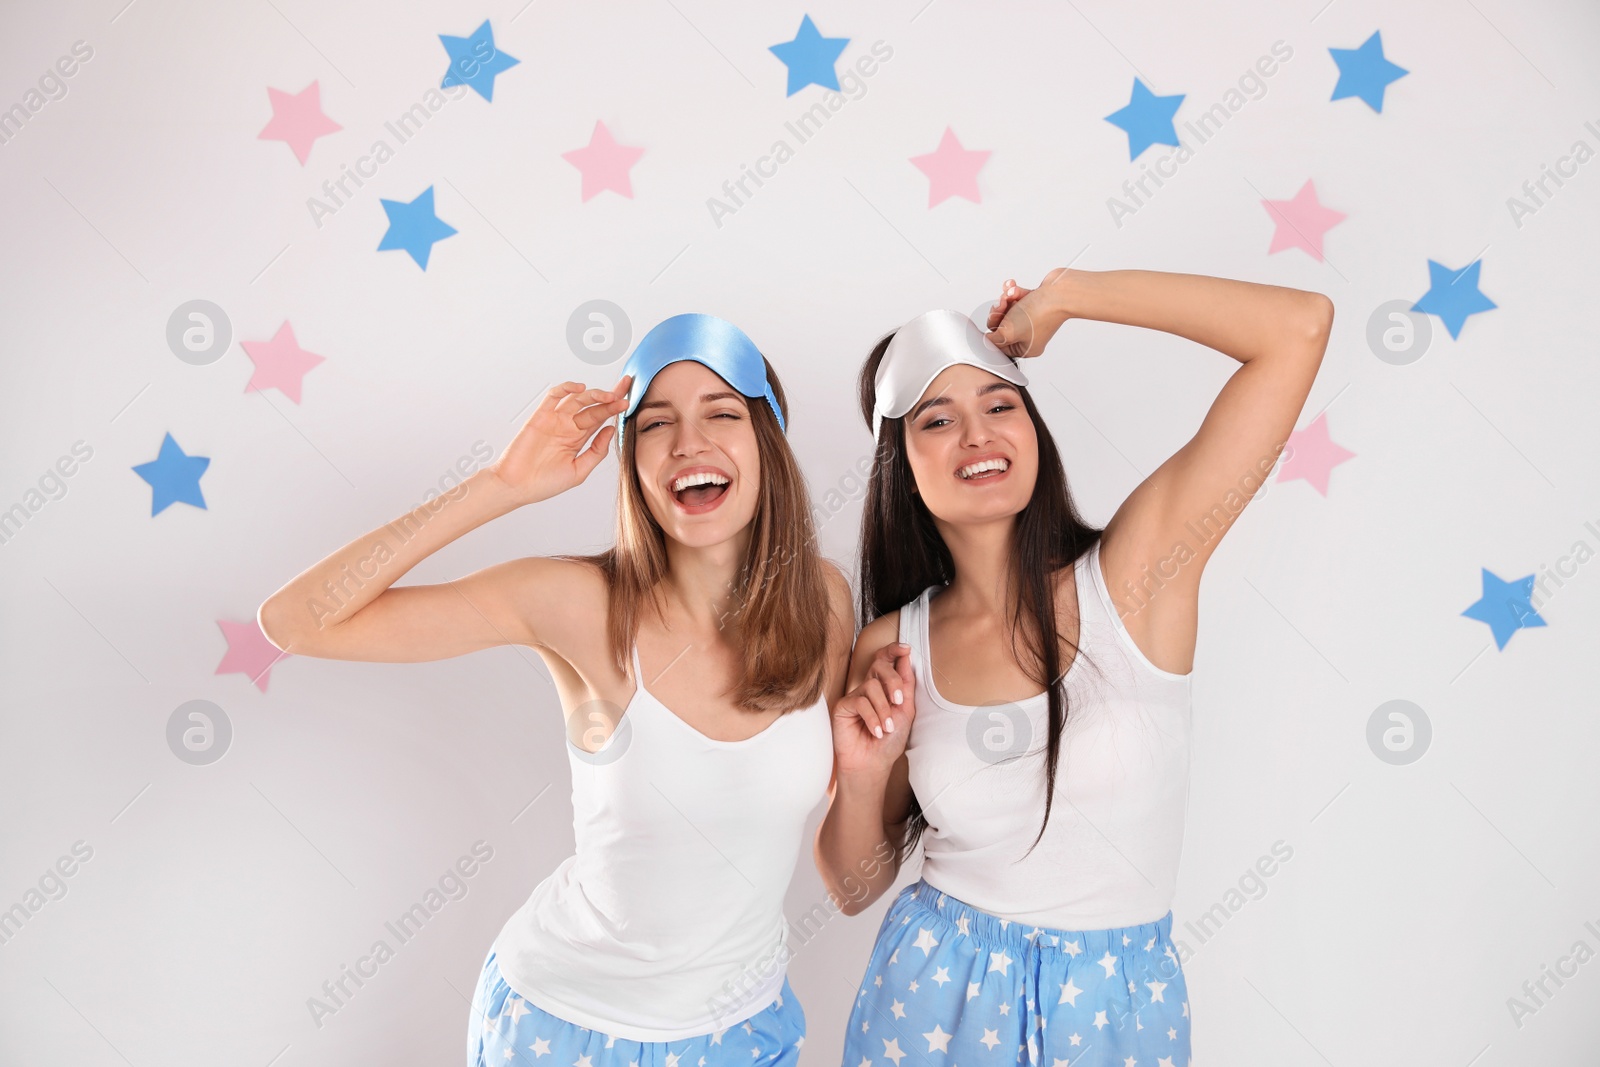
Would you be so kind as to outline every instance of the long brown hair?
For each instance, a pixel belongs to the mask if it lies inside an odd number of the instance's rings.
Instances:
[[[742,669],[733,694],[737,703],[754,710],[790,710],[817,702],[825,681],[831,605],[804,480],[778,419],[764,399],[746,399],[760,463],[759,493],[747,553],[731,590],[733,606],[721,621],[741,650]],[[661,583],[669,571],[665,533],[652,515],[640,485],[635,456],[637,429],[624,434],[621,446],[616,545],[600,554],[565,557],[597,565],[608,581],[608,639],[617,668],[626,675],[640,622],[646,611],[661,612]],[[764,360],[766,373],[787,425],[789,418],[784,391],[773,367]]]
[[[1072,564],[1098,541],[1103,530],[1084,523],[1071,497],[1059,452],[1026,387],[1017,389],[1037,434],[1038,474],[1031,498],[1016,519],[1010,558],[1008,598],[1014,605],[1010,626],[1013,654],[1020,667],[1048,693],[1045,812],[1034,846],[1041,839],[1051,811],[1062,735],[1069,706],[1062,678],[1062,643],[1072,646],[1074,659],[1083,652],[1059,634],[1053,575]],[[954,561],[920,495],[905,452],[905,418],[883,418],[877,455],[865,500],[860,543],[860,604],[864,623],[898,609],[919,597],[928,586],[948,584],[955,576]],[[870,428],[876,399],[875,377],[892,337],[892,332],[874,346],[859,376],[858,391],[863,416]],[[902,861],[909,856],[928,822],[913,793],[910,814],[900,848]]]

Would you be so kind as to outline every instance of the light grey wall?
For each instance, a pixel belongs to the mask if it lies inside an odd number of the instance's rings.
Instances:
[[[792,439],[817,495],[843,494],[821,537],[848,566],[860,507],[850,471],[870,446],[851,399],[855,369],[880,332],[931,306],[975,307],[1011,275],[1029,285],[1058,264],[1210,273],[1325,291],[1339,308],[1333,339],[1300,425],[1325,410],[1333,439],[1352,452],[1323,497],[1302,480],[1269,484],[1208,567],[1196,670],[1194,775],[1174,933],[1188,944],[1196,1051],[1208,1062],[1247,1064],[1571,1063],[1600,1039],[1600,963],[1587,962],[1518,1021],[1507,1002],[1580,943],[1600,950],[1594,655],[1600,590],[1594,291],[1600,162],[1587,161],[1532,214],[1515,220],[1506,200],[1583,141],[1600,150],[1596,9],[1578,0],[1183,4],[721,4],[695,0],[487,5],[75,1],[10,5],[0,43],[0,107],[10,108],[80,39],[94,54],[0,151],[5,229],[0,508],[18,503],[79,440],[93,452],[0,548],[4,740],[0,750],[0,908],[23,902],[61,856],[93,851],[0,949],[0,1063],[318,1065],[459,1063],[472,984],[499,925],[571,848],[568,778],[554,693],[534,655],[509,648],[427,665],[283,661],[264,692],[226,672],[220,620],[249,620],[263,597],[319,556],[420,501],[479,442],[498,452],[547,382],[615,379],[567,349],[567,318],[584,300],[614,300],[639,332],[668,314],[697,309],[736,320],[770,353],[792,395]],[[1136,483],[1189,438],[1234,364],[1223,356],[1155,333],[1073,322],[1031,372],[1087,518],[1103,524]],[[715,224],[705,203],[822,94],[783,95],[783,67],[769,52],[809,13],[826,35],[852,38],[840,65],[886,41],[894,55],[739,211]],[[1158,146],[1130,164],[1124,135],[1106,122],[1139,74],[1193,121],[1281,39],[1294,55],[1134,214],[1115,222],[1107,201],[1172,150]],[[439,34],[467,35],[486,17],[519,66],[499,76],[493,100],[453,98],[319,229],[305,203],[445,73]],[[610,538],[614,462],[585,487],[477,530],[416,569],[411,581],[439,581],[514,555],[593,549]],[[790,966],[810,1022],[807,1067],[831,1066],[884,903],[857,919],[831,918]],[[1457,268],[1482,255],[1481,287],[1497,304],[1405,366],[1380,361],[1366,339],[1375,308],[1423,295],[1429,258]],[[315,1025],[305,1003],[480,840],[494,858],[334,1016]],[[1509,581],[1560,566],[1570,575],[1501,651],[1470,617],[1484,567]],[[1267,255],[1273,225],[1259,201],[1291,197],[1308,178],[1346,220],[1328,234],[1325,263],[1296,250]],[[315,79],[340,131],[317,141],[306,164],[256,134],[269,118],[267,86],[297,92]],[[586,144],[596,119],[646,154],[632,170],[634,195],[578,200],[578,174],[559,154]],[[252,367],[239,342],[269,339],[285,320],[324,363],[306,375],[303,399],[244,391]],[[1337,74],[1327,48],[1355,48],[1376,29],[1407,76],[1389,87],[1384,113],[1330,96]],[[933,150],[946,126],[988,159],[979,203],[927,204],[927,182],[907,158]],[[456,235],[435,245],[427,271],[379,245],[385,198],[409,201],[429,186]],[[151,460],[165,433],[207,458],[205,511],[180,502],[152,518],[150,489],[129,468]],[[191,299],[213,300],[232,322],[233,344],[217,362],[194,367],[168,349],[167,318]],[[1408,766],[1382,762],[1366,740],[1375,708],[1412,700],[1432,722],[1431,748]],[[224,758],[196,767],[168,747],[168,719],[191,699],[222,707],[233,732]],[[1294,851],[1255,899],[1231,892],[1278,840]],[[807,850],[788,898],[796,917],[824,899]],[[1187,926],[1220,902],[1229,917],[1203,944]]]

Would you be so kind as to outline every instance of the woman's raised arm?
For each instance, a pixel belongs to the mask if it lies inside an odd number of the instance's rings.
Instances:
[[[1057,269],[1032,291],[1008,283],[990,317],[993,342],[1014,357],[1037,355],[1065,320],[1083,318],[1160,330],[1198,342],[1243,364],[1221,388],[1194,437],[1136,487],[1106,526],[1104,537],[1135,561],[1154,561],[1183,541],[1188,524],[1204,521],[1217,523],[1216,536],[1190,547],[1181,564],[1188,583],[1197,588],[1201,570],[1228,528],[1266,476],[1290,436],[1316,376],[1328,342],[1334,311],[1331,301],[1321,293],[1200,275],[1134,270],[1097,272]]]
[[[393,584],[426,557],[474,528],[524,505],[548,499],[583,481],[604,456],[616,430],[605,422],[626,408],[627,378],[613,390],[589,389],[573,382],[552,387],[495,464],[470,476],[460,487],[352,541],[291,580],[260,605],[257,621],[268,640],[282,651],[311,657],[392,662],[439,660],[502,644],[542,644],[541,628],[591,591],[596,575],[581,563],[529,557],[490,566],[453,582],[394,588]]]

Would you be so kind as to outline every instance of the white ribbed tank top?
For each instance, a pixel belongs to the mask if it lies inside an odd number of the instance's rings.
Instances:
[[[928,652],[928,604],[944,587],[931,587],[900,611],[899,640],[912,646],[916,715],[907,749],[910,783],[927,819],[922,876],[934,887],[993,915],[1028,925],[1078,930],[1120,927],[1154,921],[1171,909],[1181,851],[1189,782],[1190,678],[1158,669],[1142,654],[1116,613],[1105,583],[1097,543],[1073,564],[1080,611],[1079,649],[1064,678],[1068,710],[1049,825],[1032,853],[1023,858],[1038,832],[1044,809],[1047,702],[1044,693],[1010,705],[972,708],[942,698]]]
[[[567,740],[577,850],[548,876],[504,925],[493,946],[501,972],[511,989],[544,1011],[577,1025],[633,1041],[668,1041],[712,1033],[750,1019],[782,992],[788,954],[784,903],[809,815],[825,797],[833,764],[828,700],[786,713],[753,737],[733,742],[710,739],[665,707],[644,687],[636,647],[632,655],[636,691],[606,745],[590,755]]]

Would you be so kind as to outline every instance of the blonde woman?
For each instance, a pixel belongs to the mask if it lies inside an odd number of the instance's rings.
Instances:
[[[592,1067],[741,1067],[795,1064],[806,1020],[786,980],[784,900],[808,815],[825,796],[833,763],[829,703],[841,694],[855,623],[847,581],[817,554],[806,489],[785,436],[786,406],[776,375],[749,338],[732,323],[707,315],[679,315],[661,322],[640,341],[615,389],[568,383],[552,388],[499,459],[438,510],[332,617],[316,618],[306,607],[343,569],[389,538],[387,526],[359,538],[294,579],[261,606],[259,622],[282,650],[325,658],[400,662],[440,659],[509,643],[533,647],[551,671],[566,717],[577,848],[507,921],[485,959],[469,1026],[468,1063],[501,1066],[508,1060]],[[520,507],[547,501],[586,479],[621,434],[617,545],[598,556],[512,559],[447,584],[397,587],[391,584],[428,555],[472,529]]]

